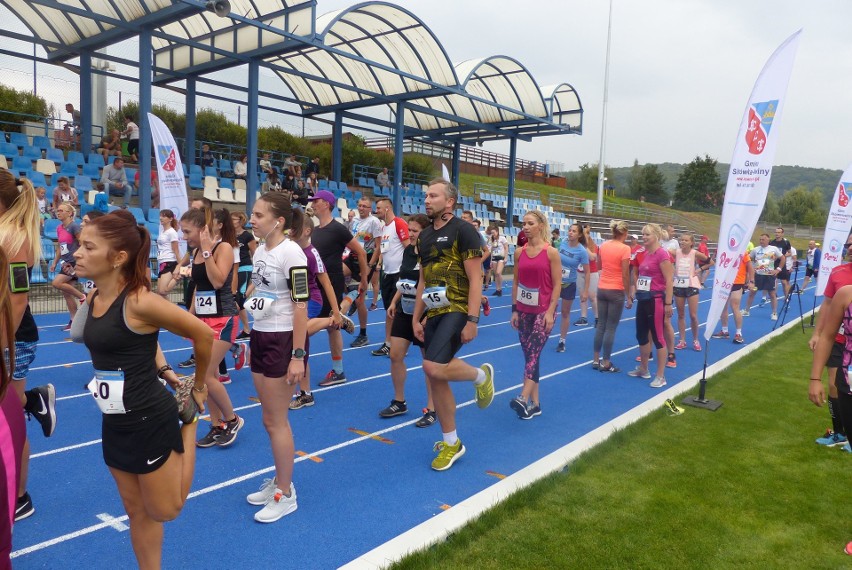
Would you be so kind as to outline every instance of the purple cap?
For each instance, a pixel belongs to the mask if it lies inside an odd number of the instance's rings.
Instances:
[[[330,207],[334,208],[336,203],[336,199],[333,193],[329,191],[325,190],[320,190],[313,197],[309,198],[309,201],[324,200],[330,205]]]

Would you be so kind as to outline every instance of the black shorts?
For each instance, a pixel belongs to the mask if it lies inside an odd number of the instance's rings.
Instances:
[[[129,155],[133,155],[138,154],[139,146],[139,139],[133,139],[128,141],[128,153]]]
[[[560,298],[564,301],[573,301],[576,297],[576,281],[568,284],[562,284],[560,294]]]
[[[424,343],[425,353],[423,360],[447,365],[455,356],[462,346],[461,333],[467,322],[467,313],[451,312],[428,318],[424,328]]]
[[[172,399],[155,408],[113,415],[102,414],[102,449],[104,460],[107,466],[127,473],[142,474],[154,472],[166,462],[172,451],[183,453],[184,449],[176,401]]]
[[[678,297],[688,298],[699,294],[699,290],[693,287],[683,288],[677,287],[673,289],[673,296]]]
[[[158,278],[161,278],[164,274],[173,272],[177,266],[177,261],[171,262],[164,262],[159,265],[159,269]]]
[[[391,332],[389,336],[404,339],[412,343],[416,346],[421,347],[424,345],[413,335],[413,316],[404,313],[398,306],[395,315],[391,325]]]
[[[817,273],[818,269],[817,267],[817,269],[810,267],[806,267],[805,273],[806,277],[812,277]]]
[[[350,252],[349,256],[342,262],[348,268],[349,268],[352,280],[360,282],[361,278],[360,271],[360,265],[358,261],[358,257],[353,253],[355,252]]]
[[[342,300],[346,288],[343,274],[336,274],[328,273],[331,284],[337,298],[338,306]],[[332,308],[326,296],[325,289],[320,286],[320,291],[322,295],[323,303],[322,308],[318,316],[318,318],[330,317]]]
[[[483,260],[482,265],[484,270],[487,271],[491,266],[491,257],[489,256]]]
[[[290,362],[293,348],[293,331],[275,332],[268,332],[251,330],[249,346],[251,356],[251,373],[261,374],[269,378],[280,378],[286,376]],[[305,347],[306,353],[309,349],[309,339],[306,335]],[[307,367],[308,361],[308,355],[306,354],[304,361]]]
[[[781,280],[785,280],[789,281],[790,277],[790,271],[784,267],[782,268],[781,268],[777,278]]]
[[[495,263],[497,263],[505,260],[504,256],[491,256],[491,260]]]
[[[731,291],[732,293],[734,292],[743,290],[745,288],[745,284],[734,284],[732,287]]]
[[[828,359],[826,363],[826,367],[831,368],[837,368],[841,367],[843,363],[843,359],[844,345],[843,343],[834,342]]]
[[[759,291],[774,291],[776,288],[776,277],[769,275],[759,275],[755,275],[755,285]]]
[[[383,303],[385,310],[387,310],[396,293],[396,286],[399,279],[399,273],[391,274],[382,274],[380,289]]]

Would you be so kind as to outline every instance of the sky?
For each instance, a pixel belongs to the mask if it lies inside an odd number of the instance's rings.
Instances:
[[[774,50],[792,33],[804,29],[783,114],[773,127],[780,132],[775,164],[844,169],[852,159],[852,145],[845,141],[852,128],[852,113],[840,111],[845,93],[852,92],[852,36],[847,29],[852,17],[852,3],[847,0],[642,0],[613,0],[610,66],[604,163],[616,167],[638,163],[687,162],[700,155],[729,163],[747,100],[760,70]],[[597,163],[600,158],[609,2],[602,0],[528,0],[524,3],[501,0],[402,0],[397,3],[417,15],[437,35],[453,62],[495,55],[511,56],[526,66],[540,86],[567,81],[578,91],[584,110],[583,134],[543,138],[518,144],[519,158],[560,163],[569,171],[585,163]],[[76,86],[76,75],[49,65],[38,65],[37,90],[61,110]],[[1,82],[32,90],[32,63],[0,55]],[[108,99],[115,106],[119,98],[136,99],[136,86],[125,81],[109,80]],[[230,119],[245,121],[245,108],[210,100],[201,101],[198,106],[220,108]],[[302,134],[300,119],[261,114],[261,125],[280,123],[295,134]],[[182,110],[182,102],[176,93],[154,90],[154,100]],[[318,0],[317,15],[355,4],[343,0]],[[135,42],[129,41],[110,49],[111,53],[134,58]],[[326,126],[308,120],[304,130],[309,136],[329,132]],[[280,90],[278,78],[263,76],[261,87]],[[508,152],[508,143],[485,143],[488,150]],[[7,8],[0,8],[0,18],[9,23]],[[23,31],[22,25],[11,23],[10,28]]]

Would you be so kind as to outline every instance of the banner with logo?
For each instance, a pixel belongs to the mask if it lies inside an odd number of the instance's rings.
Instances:
[[[817,281],[816,295],[823,295],[830,273],[842,260],[843,249],[852,227],[852,207],[849,194],[852,190],[852,165],[849,165],[841,177],[833,197],[829,214],[827,219],[825,233],[822,244],[822,254]]]
[[[765,203],[774,160],[780,120],[801,30],[784,41],[768,60],[758,77],[748,102],[737,137],[727,182],[719,235],[712,300],[705,331],[705,339],[709,340],[719,320],[722,310],[727,302],[742,257],[753,233]]]
[[[154,152],[156,159],[160,209],[169,209],[174,213],[175,219],[180,220],[182,214],[188,210],[188,202],[182,164],[173,135],[163,121],[151,112],[147,114],[154,146]],[[186,245],[179,230],[181,254],[186,251]]]

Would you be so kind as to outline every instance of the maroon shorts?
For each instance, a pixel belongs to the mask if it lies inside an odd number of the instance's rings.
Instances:
[[[293,331],[279,332],[265,332],[252,330],[249,345],[251,357],[251,372],[261,374],[269,378],[280,378],[286,376],[290,362],[293,348]],[[305,346],[306,354],[309,350],[309,338],[305,338]],[[304,361],[307,366],[308,360],[307,353]]]

